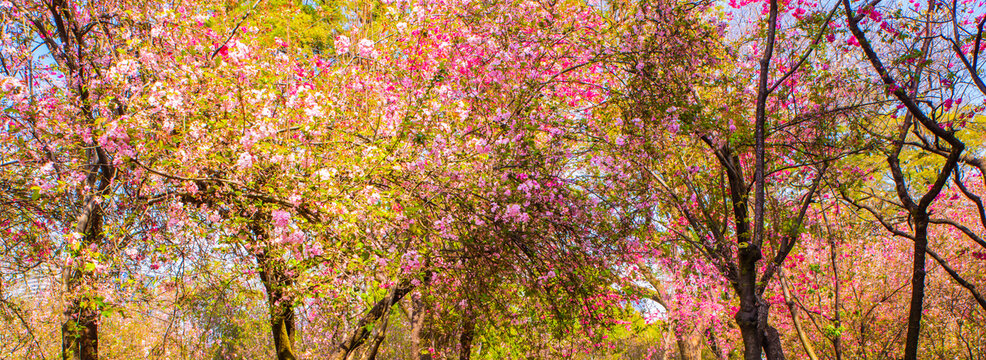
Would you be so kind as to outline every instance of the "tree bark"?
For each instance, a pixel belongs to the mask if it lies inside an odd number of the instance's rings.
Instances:
[[[359,321],[355,330],[349,337],[339,344],[339,349],[333,357],[334,360],[348,360],[355,350],[364,344],[371,333],[368,327],[386,314],[388,309],[397,303],[415,287],[409,281],[405,281],[394,287],[390,294],[377,302],[363,318]],[[430,277],[426,277],[424,283],[430,282]]]
[[[94,360],[98,359],[98,335],[97,337],[99,312],[86,306],[79,300],[74,300],[67,308],[66,314],[68,317],[62,326],[63,360]]]
[[[79,264],[73,264],[65,274],[65,289],[67,293],[78,297],[71,300],[65,310],[66,319],[62,325],[62,359],[67,360],[98,360],[98,325],[100,310],[88,295],[89,290],[84,284],[90,281]],[[83,235],[78,248],[87,248],[93,244],[101,244],[103,239],[103,210],[100,200],[102,196],[110,191],[112,182],[116,174],[116,170],[110,158],[97,144],[90,154],[88,184],[94,191],[87,199],[75,222],[74,232]]]
[[[734,289],[740,299],[740,309],[734,317],[740,328],[744,344],[744,360],[760,360],[764,346],[764,327],[761,321],[766,319],[766,314],[761,314],[761,302],[756,288],[757,280],[757,263],[762,257],[760,247],[751,240],[751,228],[749,223],[748,202],[748,190],[742,172],[742,165],[738,157],[724,150],[719,159],[726,170],[729,185],[738,246],[736,262],[736,274],[733,283]]]
[[[834,319],[835,326],[837,329],[841,329],[842,323],[840,312],[840,297],[841,289],[838,266],[837,259],[837,251],[835,241],[832,237],[830,229],[828,235],[830,243],[830,260],[833,270],[834,290],[833,309],[835,310]],[[835,354],[835,360],[842,360],[842,345],[841,332],[837,332],[837,333],[832,340]],[[826,227],[828,230],[828,223],[826,217]]]
[[[679,358],[681,360],[703,360],[702,354],[704,337],[701,331],[697,328],[693,327],[692,329],[687,331],[687,333],[679,334],[676,330],[676,334]],[[680,324],[675,326],[680,330],[682,327]]]
[[[426,344],[424,344],[425,332],[424,326],[427,313],[421,300],[412,298],[411,337],[411,349],[412,359],[423,360],[431,360],[432,357],[430,352],[425,348]]]
[[[475,333],[475,319],[473,314],[469,313],[464,317],[463,329],[459,339],[460,347],[460,360],[469,360],[471,356],[471,348]]]
[[[764,339],[764,349],[768,360],[781,360],[785,359],[782,346],[782,343],[777,329],[771,326],[765,324],[766,328],[763,333]]]
[[[730,188],[730,194],[738,247],[734,274],[727,274],[740,300],[740,308],[734,318],[739,326],[744,344],[744,360],[760,360],[765,350],[767,351],[768,359],[775,360],[784,358],[780,340],[773,328],[768,326],[769,304],[762,301],[758,286],[758,262],[763,258],[759,244],[752,237],[748,208],[748,191],[742,171],[742,165],[740,159],[725,148],[718,150],[717,157],[726,172]]]
[[[272,274],[272,270],[262,265],[261,278],[267,291],[269,308],[269,322],[277,360],[295,360],[296,356],[294,352],[294,342],[296,335],[295,317],[293,303],[293,299],[285,294],[285,290],[292,285],[284,274]]]
[[[915,232],[912,269],[912,288],[910,306],[908,320],[908,327],[905,348],[904,359],[917,359],[917,355],[920,335],[921,323],[923,311],[923,301],[925,294],[926,262],[926,250],[928,246],[927,230],[928,228],[928,214],[922,209],[917,209],[912,215],[915,228]]]
[[[294,343],[296,332],[294,308],[294,298],[289,292],[294,283],[294,279],[287,274],[287,266],[279,257],[269,255],[265,248],[255,255],[259,269],[259,274],[266,291],[269,308],[269,321],[275,353],[278,360],[295,360]],[[258,241],[266,241],[268,234],[260,223],[267,219],[264,217],[254,219],[251,229]]]
[[[755,286],[757,275],[755,266],[759,256],[759,252],[752,251],[753,244],[740,249],[738,254],[739,262],[738,276],[736,286],[740,301],[740,308],[735,317],[740,329],[744,344],[744,360],[760,360],[764,343],[764,338],[760,321],[761,317],[760,308]]]
[[[786,305],[791,315],[792,321],[798,335],[799,339],[805,351],[806,355],[811,360],[819,360],[812,345],[806,334],[798,317],[798,310],[795,305],[795,300],[789,291],[787,285],[787,281],[783,272],[779,270],[778,275]]]
[[[294,349],[294,341],[296,334],[294,308],[289,305],[272,305],[272,310],[270,316],[270,321],[274,343],[276,354],[278,360],[295,360]]]

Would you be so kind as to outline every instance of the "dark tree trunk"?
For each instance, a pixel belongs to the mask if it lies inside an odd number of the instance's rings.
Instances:
[[[99,312],[81,305],[81,301],[75,300],[68,306],[66,314],[68,318],[62,325],[62,332],[63,360],[98,360],[98,336],[97,336]]]
[[[762,301],[754,290],[752,297],[746,290],[740,290],[741,302],[740,308],[735,317],[740,329],[744,344],[744,359],[751,360],[760,360],[765,353],[768,360],[781,360],[785,359],[781,341],[778,331],[768,324],[769,310],[769,305]],[[740,283],[740,288],[755,287],[755,283],[744,285]]]
[[[475,321],[474,314],[469,313],[464,317],[463,329],[459,339],[460,347],[460,360],[469,360],[471,356],[471,348],[474,337],[475,329]]]
[[[863,17],[854,15],[850,0],[842,0],[848,26],[853,35],[858,41],[863,52],[884,83],[893,89],[892,94],[907,108],[908,113],[894,143],[893,151],[888,159],[898,196],[903,206],[910,213],[914,227],[914,255],[912,273],[912,293],[908,321],[908,328],[904,352],[904,360],[917,360],[920,331],[920,323],[922,314],[926,271],[925,260],[928,243],[927,230],[929,219],[927,209],[940,193],[945,183],[955,168],[965,147],[964,143],[951,132],[942,127],[935,118],[928,116],[914,99],[917,92],[923,65],[919,66],[914,77],[910,81],[912,85],[907,89],[900,87],[873,48],[859,24]],[[933,184],[916,204],[911,196],[899,164],[901,149],[906,139],[912,120],[916,121],[933,135],[935,144],[941,139],[951,147],[946,160]],[[936,2],[929,2],[925,31],[926,35],[922,51],[926,60],[930,50],[932,17],[935,12]]]
[[[927,234],[928,222],[928,214],[922,209],[917,209],[913,215],[913,220],[915,228],[912,273],[912,286],[911,299],[908,320],[908,327],[904,355],[904,359],[917,359],[917,355],[920,335],[921,321],[923,310],[923,301],[925,294],[926,260],[926,251],[928,244]]]
[[[761,360],[764,336],[760,324],[760,308],[755,286],[757,277],[756,262],[759,257],[759,251],[754,251],[752,244],[739,250],[739,268],[736,289],[740,298],[740,309],[734,317],[740,328],[745,347],[744,354],[744,359],[751,360]]]
[[[766,320],[766,316],[760,316],[760,300],[757,291],[757,263],[763,257],[760,248],[752,240],[752,233],[749,221],[748,204],[748,191],[742,171],[742,165],[738,157],[729,153],[727,149],[723,149],[719,159],[726,171],[730,189],[730,194],[738,246],[735,277],[733,281],[733,287],[740,299],[740,308],[735,317],[740,329],[744,344],[744,360],[760,360],[764,343],[763,327],[760,320]]]
[[[766,328],[764,332],[764,351],[766,354],[768,360],[781,360],[785,359],[781,341],[778,330],[771,326],[765,324]]]
[[[735,270],[732,274],[727,274],[740,300],[740,308],[735,317],[740,329],[744,344],[744,360],[760,360],[765,349],[770,360],[784,359],[779,336],[770,336],[771,327],[767,326],[769,307],[762,301],[758,285],[758,262],[763,258],[759,244],[752,237],[748,207],[748,191],[742,171],[742,164],[738,156],[731,154],[728,148],[721,148],[717,157],[726,172],[730,188],[730,194],[738,247]]]
[[[295,360],[294,343],[296,332],[293,298],[287,293],[293,284],[293,280],[286,273],[286,268],[278,259],[269,257],[266,252],[262,252],[257,255],[258,264],[260,268],[260,276],[267,292],[270,315],[271,332],[276,355],[278,360]]]
[[[65,310],[66,319],[62,326],[62,359],[67,360],[98,360],[98,326],[100,311],[89,296],[85,283],[95,281],[84,273],[78,263],[66,270],[65,278],[66,292],[71,296],[79,296],[70,301]],[[75,221],[74,231],[83,235],[78,248],[87,248],[91,245],[102,244],[104,215],[99,199],[110,190],[116,171],[108,155],[98,145],[90,152],[88,184],[95,188],[95,192],[89,196]]]

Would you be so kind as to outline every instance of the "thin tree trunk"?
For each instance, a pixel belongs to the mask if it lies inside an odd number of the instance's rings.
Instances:
[[[259,274],[266,291],[269,308],[269,321],[275,353],[278,360],[293,360],[297,358],[294,352],[294,340],[296,336],[295,317],[293,299],[288,293],[294,283],[292,278],[286,274],[287,269],[285,264],[278,258],[267,253],[265,248],[255,255],[259,269]],[[267,213],[254,218],[250,228],[259,243],[267,240],[268,234],[261,223],[270,218]]]
[[[787,306],[791,315],[792,321],[798,335],[800,341],[804,349],[806,354],[810,360],[819,360],[812,345],[808,338],[798,317],[798,310],[795,306],[795,301],[787,286],[787,281],[782,270],[778,272],[778,273],[783,295]]]
[[[834,290],[833,309],[835,310],[834,317],[834,321],[836,329],[841,329],[840,300],[840,296],[841,288],[837,260],[837,250],[835,245],[835,241],[832,237],[830,229],[828,231],[828,235],[830,243],[830,259],[833,270],[834,286]],[[832,341],[835,353],[835,360],[842,360],[841,331],[837,331]],[[827,218],[826,219],[826,229],[829,229]]]
[[[463,329],[459,339],[460,349],[460,360],[469,360],[471,356],[471,348],[475,333],[475,319],[473,314],[467,313],[464,319]]]
[[[98,360],[98,324],[100,311],[95,304],[87,303],[93,300],[86,294],[90,290],[84,285],[89,280],[78,263],[67,269],[65,279],[66,291],[73,296],[79,296],[68,303],[65,312],[66,318],[62,326],[62,359],[67,360]],[[89,175],[86,181],[96,190],[88,198],[75,222],[74,232],[82,234],[80,248],[87,248],[91,245],[103,243],[103,209],[100,202],[101,197],[110,191],[116,170],[107,154],[97,145],[91,150],[89,164]]]
[[[926,264],[926,251],[928,244],[927,234],[928,222],[928,217],[926,212],[919,209],[913,215],[915,230],[912,271],[912,286],[911,299],[908,320],[907,335],[905,345],[904,359],[917,359],[917,357],[925,292]]]
[[[408,281],[404,281],[399,285],[395,286],[391,293],[383,299],[379,300],[370,310],[358,323],[354,331],[349,337],[339,344],[339,349],[332,358],[335,360],[348,360],[355,350],[364,344],[371,334],[368,327],[387,314],[389,308],[397,303],[415,287]],[[430,277],[426,277],[424,283],[430,282]]]

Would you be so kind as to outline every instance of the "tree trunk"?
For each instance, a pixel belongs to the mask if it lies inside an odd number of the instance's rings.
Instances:
[[[82,305],[82,300],[74,300],[67,308],[66,314],[67,318],[62,327],[62,332],[63,360],[98,360],[98,336],[97,336],[99,312],[95,310]]]
[[[256,255],[256,259],[260,277],[266,291],[269,308],[269,321],[275,353],[278,360],[293,360],[297,358],[294,352],[294,342],[296,335],[294,307],[294,299],[290,292],[291,288],[294,284],[294,280],[288,273],[288,265],[275,254],[268,253],[268,249],[262,247]],[[270,238],[262,223],[269,221],[269,213],[258,212],[253,219],[250,228],[259,244]]]
[[[73,264],[65,274],[65,291],[72,296],[78,296],[67,303],[65,312],[66,318],[62,326],[62,359],[67,360],[98,360],[98,324],[100,312],[96,304],[92,303],[89,297],[90,287],[84,286],[87,281],[95,281],[84,274],[82,264]],[[83,235],[78,248],[83,249],[95,244],[101,244],[103,239],[103,210],[99,199],[110,190],[110,186],[116,174],[116,170],[107,154],[98,145],[90,152],[88,184],[95,188],[95,192],[89,196],[75,221],[74,232]]]
[[[785,359],[781,341],[778,330],[770,325],[764,324],[766,328],[763,334],[764,336],[764,349],[768,360],[781,360]],[[762,309],[766,313],[766,309]],[[766,314],[764,316],[766,319]]]
[[[459,339],[460,347],[460,360],[469,360],[471,355],[471,348],[475,333],[475,318],[473,313],[467,313],[464,319],[463,329]]]
[[[371,334],[368,327],[386,314],[388,309],[399,301],[415,287],[408,281],[404,281],[399,285],[395,286],[390,294],[377,302],[363,318],[358,323],[352,335],[339,344],[339,349],[336,354],[331,357],[335,360],[348,360],[355,350],[364,344],[366,340]],[[424,282],[430,281],[430,276],[426,276]]]
[[[271,307],[270,321],[276,354],[278,360],[295,360],[294,350],[295,328],[295,316],[293,307],[289,305],[280,305]]]
[[[739,267],[736,289],[740,298],[740,309],[734,317],[740,328],[745,348],[744,353],[744,360],[760,360],[764,343],[764,337],[760,321],[763,317],[760,313],[760,302],[756,293],[756,283],[757,279],[756,264],[760,257],[759,249],[755,245],[749,244],[744,247],[742,241],[738,256]]]
[[[425,340],[425,331],[424,329],[426,313],[424,306],[420,298],[412,298],[411,337],[411,349],[412,359],[423,360],[431,360],[432,358],[431,354],[426,347]]]
[[[285,269],[277,263],[276,259],[269,258],[265,252],[261,252],[257,257],[261,279],[266,289],[269,305],[271,332],[277,360],[296,360],[293,347],[296,334],[295,319],[293,300],[286,292],[294,282],[284,273]]]
[[[835,327],[840,330],[832,340],[835,354],[835,360],[842,360],[841,330],[842,322],[840,312],[840,295],[841,289],[837,259],[837,249],[835,244],[835,240],[831,237],[831,232],[829,229],[828,233],[830,244],[830,260],[833,268],[834,286],[834,290],[833,309],[835,310],[834,319]],[[827,218],[826,220],[826,228],[828,228]]]
[[[765,312],[767,307],[762,307],[762,302],[757,292],[757,263],[762,257],[762,253],[758,244],[753,242],[748,210],[748,196],[749,192],[742,171],[742,163],[738,156],[731,153],[728,148],[721,148],[717,158],[725,170],[730,187],[730,195],[735,226],[738,249],[736,257],[736,266],[733,274],[728,274],[734,289],[740,299],[740,308],[735,317],[740,329],[744,344],[744,360],[760,360],[765,340],[764,332],[767,318],[765,313],[761,314],[761,308]]]
[[[922,315],[926,272],[926,251],[928,243],[927,235],[928,221],[928,217],[927,212],[921,209],[917,209],[913,215],[915,231],[912,272],[912,289],[910,307],[908,319],[908,327],[904,355],[904,360],[916,360],[917,358]]]
[[[680,334],[676,334],[678,350],[678,359],[683,360],[702,360],[703,343],[704,337],[702,333],[697,327],[694,327],[685,333],[675,332]],[[676,326],[680,329],[681,325]]]

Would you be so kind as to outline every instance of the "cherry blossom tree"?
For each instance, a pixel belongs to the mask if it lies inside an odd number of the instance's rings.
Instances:
[[[722,2],[634,1],[296,1],[292,0],[156,2],[0,1],[1,186],[0,336],[17,339],[0,345],[16,357],[111,358],[443,359],[498,358],[847,358],[888,357],[902,349],[906,357],[974,358],[986,333],[982,295],[983,185],[980,54],[983,22],[977,3],[866,3],[763,0]]]

